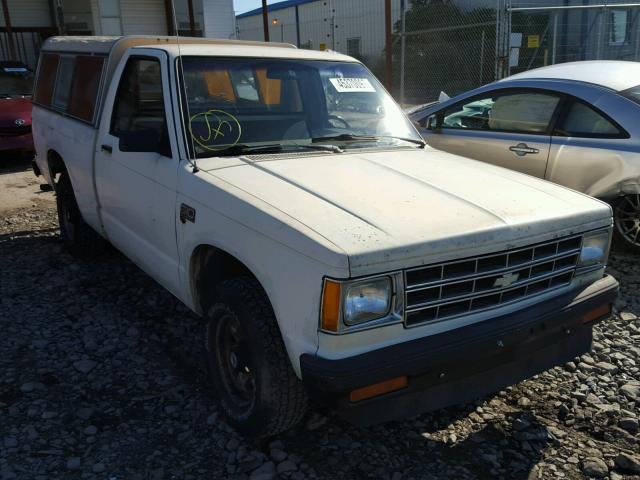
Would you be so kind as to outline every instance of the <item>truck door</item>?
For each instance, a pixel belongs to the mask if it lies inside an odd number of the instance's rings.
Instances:
[[[157,50],[136,49],[128,54],[117,68],[105,102],[95,153],[95,180],[103,225],[109,240],[131,259],[172,292],[177,292],[179,283],[178,260],[176,237],[176,187],[178,162],[173,153],[177,150],[169,98],[168,61],[165,53]]]

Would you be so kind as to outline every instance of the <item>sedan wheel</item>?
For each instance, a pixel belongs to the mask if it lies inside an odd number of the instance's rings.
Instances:
[[[614,215],[616,235],[623,243],[627,247],[637,252],[640,252],[640,194],[632,194],[620,198],[614,205]]]

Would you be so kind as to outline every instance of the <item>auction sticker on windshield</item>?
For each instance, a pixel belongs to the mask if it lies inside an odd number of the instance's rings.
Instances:
[[[376,90],[367,78],[329,78],[334,87],[339,93],[360,92],[375,92]]]

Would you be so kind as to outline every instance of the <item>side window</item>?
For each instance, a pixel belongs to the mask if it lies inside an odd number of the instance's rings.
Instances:
[[[560,126],[556,128],[555,135],[566,136],[589,137],[617,137],[623,135],[622,131],[610,121],[589,106],[581,102],[573,101],[571,104],[564,120]]]
[[[155,152],[167,156],[171,156],[168,139],[163,97],[161,70],[159,60],[144,58],[130,58],[123,72],[117,92],[111,120],[110,133],[120,139],[120,150],[132,152]]]
[[[462,129],[515,132],[540,134],[546,132],[559,101],[559,97],[551,94],[535,92],[517,92],[513,93],[504,93],[482,98],[476,98],[466,103],[459,104],[450,108],[444,112],[441,127],[447,129]]]
[[[69,101],[75,64],[75,56],[62,56],[60,57],[53,98],[52,105],[57,108],[66,111]]]
[[[104,57],[94,56],[79,55],[76,59],[68,109],[68,113],[75,117],[89,122],[93,122],[98,91],[103,69]]]
[[[38,71],[38,76],[35,89],[34,102],[46,106],[50,106],[53,98],[53,94],[57,70],[58,69],[59,57],[57,54],[42,54]]]

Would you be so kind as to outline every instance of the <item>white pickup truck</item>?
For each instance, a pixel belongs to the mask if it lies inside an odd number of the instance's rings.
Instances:
[[[593,323],[609,317],[618,286],[605,272],[612,225],[610,206],[581,194],[522,174],[426,148],[418,133],[374,76],[358,60],[336,53],[299,50],[288,45],[194,39],[143,37],[55,37],[44,43],[38,68],[33,113],[33,129],[37,158],[34,168],[56,189],[62,240],[72,253],[91,257],[109,242],[205,320],[205,351],[221,409],[240,432],[264,437],[288,429],[303,417],[310,399],[327,401],[341,414],[359,424],[371,424],[477,398],[574,358],[590,349]]]

